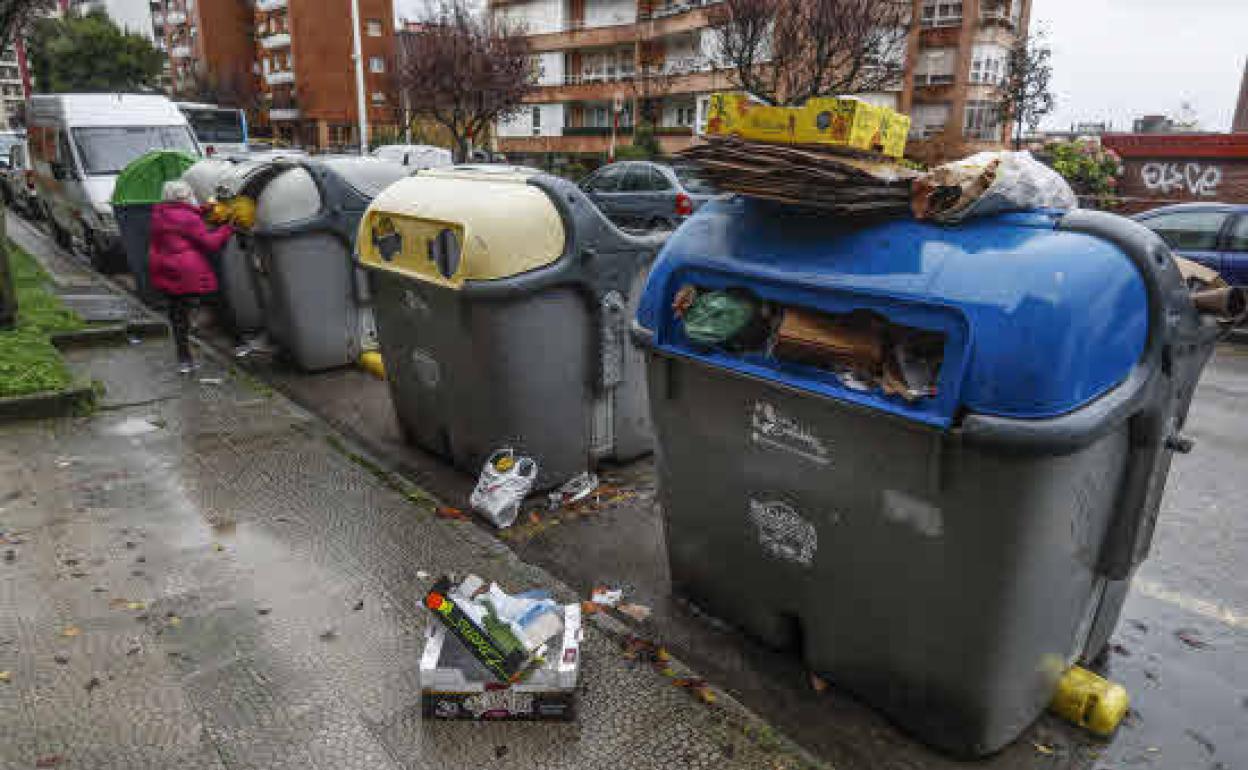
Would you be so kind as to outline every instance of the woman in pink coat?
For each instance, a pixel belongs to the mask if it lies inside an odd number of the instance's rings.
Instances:
[[[154,206],[151,218],[149,258],[149,275],[152,286],[166,295],[169,303],[169,316],[181,373],[189,373],[196,367],[189,343],[190,309],[206,298],[214,298],[218,290],[218,281],[213,266],[214,256],[224,248],[232,234],[232,228],[227,225],[210,231],[206,225],[192,190],[186,182],[172,181],[163,185],[163,202]]]

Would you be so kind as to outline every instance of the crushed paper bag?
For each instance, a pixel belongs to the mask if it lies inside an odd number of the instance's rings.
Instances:
[[[980,152],[965,159],[944,164],[915,180],[912,187],[912,211],[917,218],[946,223],[960,222],[969,218],[1016,210],[1045,209],[1071,210],[1079,206],[1074,191],[1060,174],[1033,158],[1029,152]]]

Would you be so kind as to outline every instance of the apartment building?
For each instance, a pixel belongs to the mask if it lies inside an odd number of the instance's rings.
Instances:
[[[668,153],[690,145],[702,136],[710,93],[734,87],[730,72],[719,56],[713,21],[717,0],[489,0],[490,12],[525,28],[538,63],[538,86],[527,98],[524,110],[498,126],[499,149],[509,155],[538,161],[547,156],[599,155],[607,150],[613,133],[627,143],[640,114],[656,127],[659,143]],[[1032,0],[914,0],[913,19],[906,45],[905,74],[894,90],[858,96],[908,113],[914,118],[909,155],[928,161],[1000,145],[1008,136],[992,93],[1005,72],[1010,47],[1026,30]]]
[[[14,128],[19,126],[22,107],[28,95],[28,85],[23,74],[24,68],[19,60],[18,47],[11,44],[5,46],[0,53],[0,100],[3,104],[3,114],[4,124],[1,128]]]
[[[200,96],[205,84],[228,101],[248,108],[254,130],[292,144],[314,149],[358,144],[358,117],[351,23],[351,0],[151,0],[163,6],[160,15],[172,64],[172,91],[175,96]],[[370,126],[394,126],[396,113],[393,94],[394,26],[392,0],[359,0],[366,101]]]

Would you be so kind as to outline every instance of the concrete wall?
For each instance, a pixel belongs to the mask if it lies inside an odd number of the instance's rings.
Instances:
[[[1124,160],[1124,174],[1120,181],[1118,193],[1127,201],[1129,211],[1137,211],[1173,203],[1221,201],[1225,202],[1248,203],[1248,158],[1168,158],[1130,158]]]

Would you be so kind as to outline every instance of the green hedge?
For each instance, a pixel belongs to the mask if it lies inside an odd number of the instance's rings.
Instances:
[[[18,300],[18,322],[15,329],[0,331],[0,397],[20,396],[65,389],[72,384],[72,376],[56,348],[51,343],[50,335],[56,332],[78,330],[84,325],[80,317],[64,307],[58,298],[47,289],[48,279],[31,255],[9,242],[8,254]]]

